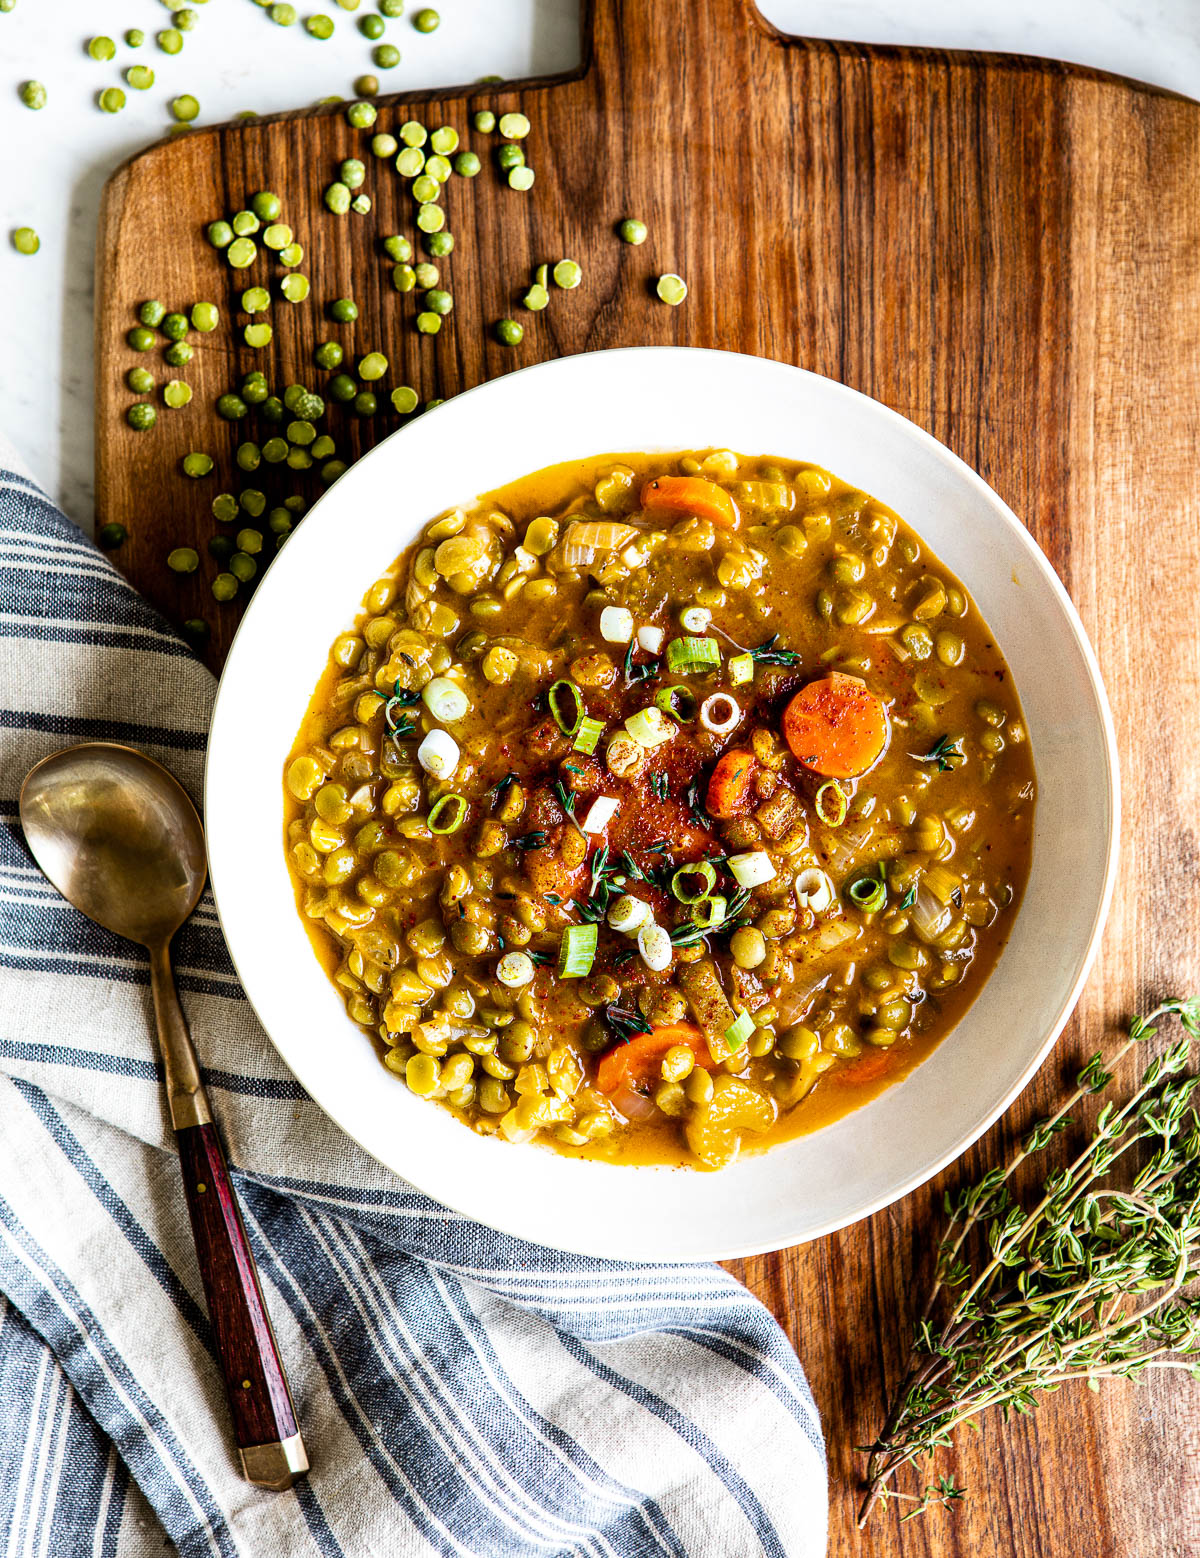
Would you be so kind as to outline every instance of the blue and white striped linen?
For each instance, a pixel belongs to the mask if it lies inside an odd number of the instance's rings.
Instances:
[[[569,1256],[501,1235],[429,1201],[365,1155],[325,1117],[286,1070],[242,999],[208,894],[176,943],[178,980],[227,1145],[314,1469],[290,1493],[252,1490],[238,1476],[153,1055],[146,959],[71,910],[44,882],[24,847],[15,811],[21,779],[37,758],[82,738],[129,740],[163,760],[197,796],[214,682],[182,643],[0,448],[0,796],[0,1551],[40,1558],[158,1558],[165,1533],[184,1556],[197,1555],[472,1555],[544,1555],[814,1558],[826,1549],[825,1449],[814,1404],[796,1358],[771,1316],[732,1278],[715,1266],[627,1265]]]

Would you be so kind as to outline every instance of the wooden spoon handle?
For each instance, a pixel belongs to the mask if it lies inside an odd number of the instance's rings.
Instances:
[[[290,1487],[308,1468],[308,1461],[225,1155],[215,1126],[210,1122],[177,1130],[178,1147],[202,1280],[244,1473],[251,1483],[278,1490]]]

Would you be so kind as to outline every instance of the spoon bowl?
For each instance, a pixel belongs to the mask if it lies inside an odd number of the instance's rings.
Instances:
[[[149,948],[167,943],[198,903],[207,872],[203,832],[199,817],[186,792],[162,766],[136,749],[112,743],[88,743],[49,756],[31,770],[22,788],[19,807],[25,837],[37,863],[58,891],[79,911],[112,932]]]

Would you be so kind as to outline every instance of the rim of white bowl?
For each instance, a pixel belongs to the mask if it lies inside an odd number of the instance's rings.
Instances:
[[[929,1154],[896,1183],[850,1212],[820,1221],[786,1244],[758,1239],[697,1248],[664,1258],[677,1261],[739,1259],[812,1241],[860,1221],[908,1195],[959,1158],[1012,1105],[1044,1063],[1071,1016],[1093,966],[1112,901],[1118,867],[1121,806],[1118,750],[1114,723],[1098,660],[1074,603],[1035,538],[1006,503],[975,470],[931,434],[884,403],[831,378],[776,359],[709,348],[669,346],[633,346],[579,353],[530,365],[464,390],[436,410],[450,412],[475,397],[489,396],[530,377],[584,371],[581,366],[596,358],[698,357],[737,360],[820,383],[824,394],[870,407],[870,413],[897,426],[942,461],[990,507],[1008,531],[1024,561],[1033,566],[1056,599],[1082,659],[1103,738],[1108,819],[1102,885],[1083,952],[1077,960],[1075,976],[1030,1060],[1000,1098],[984,1104],[951,1147]],[[479,1212],[447,1198],[437,1187],[435,1172],[428,1183],[400,1172],[363,1142],[335,1110],[320,1100],[320,1084],[298,1068],[271,1031],[251,991],[221,907],[216,850],[206,825],[212,808],[214,734],[222,715],[222,699],[264,592],[271,588],[272,569],[255,593],[236,629],[214,699],[205,758],[204,801],[210,880],[221,931],[242,990],[280,1058],[317,1104],[359,1147],[405,1183],[458,1212],[483,1222]],[[489,1219],[486,1224],[517,1237],[571,1253],[610,1259],[647,1259],[644,1243],[627,1250],[609,1243],[601,1250],[585,1241],[551,1240],[520,1227]],[[375,445],[305,511],[306,527],[316,511],[346,496],[341,484],[418,427],[416,418]],[[766,1151],[786,1149],[786,1142]]]

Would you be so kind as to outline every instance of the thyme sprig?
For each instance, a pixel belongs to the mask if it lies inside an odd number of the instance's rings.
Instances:
[[[776,634],[762,644],[748,651],[755,663],[789,667],[799,664],[800,656],[798,652],[776,648],[780,635]]]
[[[918,762],[930,762],[935,764],[939,772],[951,771],[961,765],[965,760],[965,755],[960,745],[962,737],[943,735],[929,752],[925,754],[909,753],[910,758]]]
[[[603,1009],[603,1018],[619,1042],[626,1043],[639,1034],[649,1033],[652,1027],[639,1010],[622,1008],[614,1004],[608,1004]]]
[[[410,734],[413,728],[409,721],[407,711],[420,702],[420,693],[414,690],[401,688],[399,679],[395,680],[392,696],[387,697],[384,707],[384,717],[388,730],[398,737]]]
[[[866,1489],[858,1523],[864,1524],[876,1505],[896,1498],[917,1502],[905,1518],[962,1497],[952,1480],[939,1479],[915,1497],[892,1487],[897,1473],[952,1442],[953,1431],[990,1407],[1027,1413],[1044,1394],[1078,1380],[1097,1390],[1102,1377],[1135,1377],[1148,1370],[1180,1369],[1200,1380],[1200,1293],[1189,1286],[1200,1277],[1200,1119],[1191,1101],[1200,1077],[1182,1074],[1200,1030],[1200,998],[1164,1001],[1145,1017],[1136,1017],[1108,1063],[1097,1053],[1078,1074],[1074,1091],[1055,1114],[1033,1125],[1007,1163],[943,1202],[949,1225],[939,1251],[933,1291],[917,1324],[906,1370],[879,1436],[868,1449]],[[1018,1168],[1073,1125],[1072,1112],[1087,1096],[1103,1092],[1128,1051],[1156,1036],[1159,1019],[1178,1017],[1185,1033],[1146,1066],[1126,1101],[1110,1100],[1099,1109],[1081,1149],[1067,1167],[1052,1167],[1028,1207],[1013,1196],[1009,1183]]]

